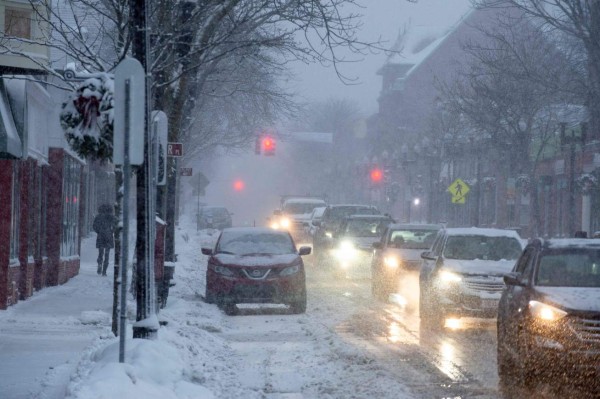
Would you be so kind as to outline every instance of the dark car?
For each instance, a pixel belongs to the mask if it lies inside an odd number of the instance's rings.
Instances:
[[[200,207],[198,215],[198,229],[207,229],[211,228],[220,230],[226,228],[232,227],[232,222],[231,213],[225,207],[217,206],[204,206]]]
[[[302,247],[297,251],[289,232],[272,230],[268,228],[250,227],[246,228],[229,228],[222,231],[214,248],[202,248],[202,254],[209,255],[206,274],[206,303],[216,303],[228,313],[235,313],[237,303],[281,303],[289,305],[292,312],[303,313],[306,309],[306,294],[305,271],[301,256],[310,254],[311,247]]]
[[[343,220],[350,215],[380,215],[381,213],[376,207],[368,205],[354,204],[334,204],[326,207],[320,220],[315,226],[317,227],[314,232],[312,237],[313,241],[313,254],[320,256],[326,253],[332,243],[331,239],[334,231],[336,231]]]
[[[371,270],[372,294],[377,298],[383,300],[387,299],[391,293],[397,292],[402,278],[413,272],[417,278],[422,260],[421,253],[430,249],[438,232],[443,226],[435,224],[391,224],[380,240],[372,245],[375,249]]]
[[[391,217],[384,215],[352,215],[346,217],[342,222],[338,228],[333,234],[333,245],[329,255],[328,262],[333,267],[336,274],[348,277],[371,278],[371,267],[373,252],[373,243],[380,240],[387,228],[389,224],[395,222]]]
[[[462,317],[487,318],[496,318],[501,293],[504,287],[503,276],[512,269],[523,248],[522,240],[514,230],[482,228],[444,228],[439,231],[431,250],[423,253],[419,279],[420,294],[419,299],[419,306],[421,322],[432,327],[443,328],[447,319],[458,319]]]
[[[498,370],[502,390],[508,393],[514,393],[513,387],[523,388],[532,387],[539,380],[573,383],[585,382],[586,389],[595,389],[593,397],[600,397],[600,386],[597,381],[600,376],[600,239],[565,239],[547,240],[535,239],[527,245],[513,270],[504,277],[506,286],[500,300],[497,320]]]

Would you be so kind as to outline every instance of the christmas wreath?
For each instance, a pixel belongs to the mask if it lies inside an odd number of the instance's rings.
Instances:
[[[65,132],[66,139],[72,149],[81,157],[102,160],[111,160],[113,151],[113,112],[114,102],[113,98],[114,86],[112,77],[103,74],[103,76],[90,78],[84,81],[78,89],[63,103],[60,118],[61,126]]]

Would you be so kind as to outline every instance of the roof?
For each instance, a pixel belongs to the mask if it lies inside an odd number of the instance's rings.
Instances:
[[[376,206],[372,205],[358,204],[329,204],[328,207],[331,208],[351,207],[360,207],[365,208],[376,209]]]
[[[554,248],[585,248],[583,247],[591,248],[595,248],[600,249],[600,239],[576,238],[567,238],[563,239],[554,239],[540,240],[545,247]]]
[[[406,66],[405,70],[404,77],[408,76],[433,54],[440,45],[467,19],[474,10],[469,2],[458,6],[453,2],[447,2],[452,4],[442,13],[436,13],[445,16],[437,21],[429,19],[425,24],[412,24],[412,20],[404,29],[404,32],[399,37],[393,48],[398,52],[392,54],[388,59],[384,67],[391,65]]]
[[[299,203],[309,203],[326,204],[325,200],[321,199],[313,198],[289,198],[284,201],[284,204]]]
[[[379,219],[383,220],[387,219],[388,220],[392,220],[391,216],[385,215],[349,215],[344,218],[346,219],[350,219],[354,220],[361,219]]]
[[[282,230],[275,230],[270,228],[264,227],[234,227],[230,228],[226,228],[222,230],[222,234],[226,233],[249,234],[263,234],[267,233],[270,234],[285,235],[289,235],[288,231]]]
[[[448,235],[454,236],[477,235],[481,236],[498,237],[513,237],[520,240],[521,238],[516,231],[512,230],[504,229],[484,228],[470,227],[466,228],[445,228]]]
[[[395,230],[407,229],[414,230],[438,230],[442,228],[443,228],[443,226],[438,224],[405,224],[407,223],[402,224],[398,224],[394,223],[396,224],[390,224],[389,227],[390,229]]]

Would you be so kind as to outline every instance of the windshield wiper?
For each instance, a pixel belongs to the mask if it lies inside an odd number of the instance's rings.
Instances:
[[[219,254],[228,254],[235,255],[235,253],[228,251],[224,251],[220,250],[216,253]]]

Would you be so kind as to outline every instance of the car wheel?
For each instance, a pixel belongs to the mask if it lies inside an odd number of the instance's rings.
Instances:
[[[215,294],[209,291],[208,287],[206,287],[204,301],[209,304],[214,304],[216,301]]]
[[[503,398],[508,399],[516,399],[519,395],[515,373],[515,366],[505,349],[501,349],[501,341],[498,342],[497,357],[497,369],[499,380],[498,386]]]
[[[293,314],[301,314],[306,312],[307,303],[307,299],[306,292],[305,290],[297,299],[289,304],[291,310]]]
[[[445,319],[445,315],[441,309],[437,305],[437,301],[435,301],[428,289],[421,289],[420,296],[419,304],[420,318],[422,324],[429,327],[436,329],[441,329],[444,327]]]
[[[236,315],[238,311],[238,309],[235,303],[231,302],[223,304],[222,308],[225,314],[231,316]]]
[[[372,294],[374,298],[380,301],[387,301],[389,294],[388,294],[385,286],[384,285],[383,279],[380,278],[375,275],[372,278]]]

